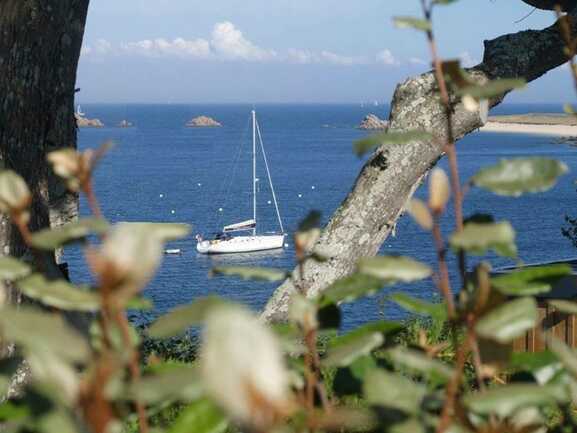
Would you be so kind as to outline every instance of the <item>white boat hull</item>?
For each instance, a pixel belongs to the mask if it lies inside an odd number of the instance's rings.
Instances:
[[[283,248],[285,239],[284,235],[263,235],[261,236],[240,236],[225,240],[205,240],[197,244],[197,252],[204,254],[220,254],[243,253],[270,250]]]

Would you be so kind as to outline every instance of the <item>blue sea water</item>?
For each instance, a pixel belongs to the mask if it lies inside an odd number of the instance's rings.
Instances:
[[[243,281],[223,277],[209,278],[209,270],[216,265],[258,265],[291,269],[294,264],[292,241],[284,251],[226,256],[204,256],[196,253],[194,235],[198,233],[210,234],[220,226],[252,217],[250,158],[250,110],[254,107],[248,105],[87,105],[83,107],[88,117],[101,119],[107,127],[98,129],[80,129],[78,146],[83,149],[96,147],[105,140],[113,139],[117,146],[100,164],[95,175],[96,192],[104,213],[113,222],[128,221],[183,222],[193,225],[191,237],[172,243],[169,247],[182,249],[182,255],[166,256],[155,278],[145,290],[145,296],[154,301],[154,309],[135,320],[148,320],[177,306],[209,294],[216,294],[245,304],[256,310],[261,309],[275,288],[275,284]],[[367,134],[355,128],[365,115],[372,112],[382,117],[388,116],[387,107],[362,107],[358,105],[260,105],[256,107],[286,232],[292,232],[310,209],[319,209],[327,220],[349,191],[364,162],[352,154],[352,143]],[[572,170],[551,191],[515,199],[500,197],[474,189],[466,197],[465,213],[483,212],[511,221],[516,229],[520,257],[527,262],[551,261],[576,256],[573,246],[561,234],[565,214],[577,215],[577,195],[574,184],[577,173],[577,149],[548,136],[478,133],[465,137],[458,145],[460,171],[464,180],[481,168],[500,159],[527,155],[553,157],[564,161]],[[403,314],[393,305],[382,301],[385,294],[401,290],[426,299],[436,295],[429,283],[386,288],[382,294],[345,307],[344,325],[348,327],[379,317],[396,318]],[[436,263],[430,235],[417,227],[407,216],[399,221],[395,236],[388,239],[382,249],[383,253],[410,255],[432,264]],[[264,171],[264,164],[259,164],[258,217],[264,231],[276,229],[276,219]],[[79,282],[91,281],[79,248],[71,248],[65,252],[73,280]],[[562,105],[503,105],[493,113],[560,112]],[[185,128],[184,124],[197,115],[208,115],[223,123],[223,128]],[[135,124],[133,128],[114,127],[124,118]],[[495,265],[513,264],[509,260],[493,257]],[[451,222],[449,217],[443,224],[444,233],[450,234]],[[86,203],[81,201],[81,214],[88,214]],[[421,188],[416,195],[424,196],[426,188]]]

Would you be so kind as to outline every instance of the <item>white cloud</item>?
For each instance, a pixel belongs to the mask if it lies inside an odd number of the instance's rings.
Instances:
[[[227,21],[215,24],[212,34],[211,45],[216,52],[227,59],[237,59],[249,61],[264,61],[276,58],[278,54],[273,50],[267,50],[257,46],[245,38],[240,30],[237,29],[232,23]]]
[[[376,55],[376,59],[377,63],[379,63],[390,66],[400,66],[400,62],[397,60],[389,49],[385,49],[380,52]]]
[[[80,56],[86,56],[90,55],[93,51],[92,47],[88,45],[83,45],[81,48]]]
[[[409,63],[415,65],[428,65],[430,64],[426,61],[420,58],[415,57],[411,57],[409,60]]]
[[[291,63],[306,64],[328,64],[345,66],[349,66],[359,64],[364,64],[368,63],[366,59],[362,57],[354,57],[341,55],[327,50],[316,52],[308,50],[298,49],[288,49],[288,54],[285,60]]]
[[[320,59],[318,55],[312,51],[306,50],[290,48],[288,52],[287,60],[292,63],[306,64],[315,63],[319,63]]]
[[[94,51],[99,54],[104,55],[109,54],[112,50],[112,44],[106,40],[104,39],[98,39],[95,44],[94,47]]]
[[[124,43],[119,46],[122,53],[127,53],[153,57],[173,56],[187,58],[203,59],[211,57],[211,50],[210,43],[204,39],[186,40],[182,38],[177,38],[171,41],[162,38],[158,38],[153,40],[143,40],[135,42]]]
[[[272,49],[261,47],[251,41],[232,23],[228,21],[216,23],[209,38],[185,39],[180,37],[170,40],[162,38],[150,39],[113,44],[104,39],[99,39],[91,45],[83,45],[81,55],[94,61],[101,61],[108,55],[120,56],[128,55],[157,58],[172,57],[195,60],[230,61],[265,62],[281,62],[301,64],[325,64],[343,66],[378,64],[393,66],[398,66],[402,63],[387,49],[383,50],[371,59],[363,56],[349,56],[326,50],[316,51],[292,48],[283,53],[279,53]]]
[[[321,51],[320,55],[323,61],[323,62],[338,65],[351,66],[349,65],[362,64],[367,63],[366,59],[359,57],[354,57],[344,56],[334,53],[330,51]]]
[[[476,65],[480,62],[477,59],[473,58],[471,54],[466,51],[461,53],[459,57],[461,62],[461,66],[468,68]]]

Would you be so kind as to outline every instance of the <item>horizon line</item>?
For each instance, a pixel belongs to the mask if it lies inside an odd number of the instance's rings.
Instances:
[[[141,101],[119,102],[103,101],[75,101],[75,105],[364,105],[371,107],[389,106],[391,102],[385,102],[377,101],[379,105],[374,105],[374,101],[361,101],[357,102],[349,101],[296,101],[276,101],[254,102],[237,101],[209,102],[205,101],[189,102],[179,102]],[[565,102],[549,102],[530,101],[526,102],[504,102],[496,106],[513,105],[559,105],[562,109]]]

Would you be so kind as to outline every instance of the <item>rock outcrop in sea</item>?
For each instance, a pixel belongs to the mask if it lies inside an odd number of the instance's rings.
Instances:
[[[207,116],[201,116],[194,118],[185,124],[188,127],[219,127],[223,126],[219,122],[212,118]]]
[[[388,128],[388,121],[381,119],[374,114],[370,114],[365,117],[361,123],[358,128],[365,130],[384,130]]]
[[[89,119],[76,113],[75,116],[76,121],[78,128],[87,127],[99,128],[104,127],[104,124],[98,119]]]
[[[133,124],[127,120],[122,120],[118,125],[118,127],[123,128],[127,128],[135,126]]]

